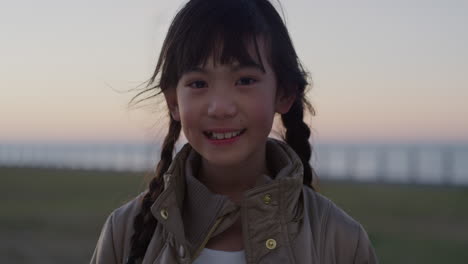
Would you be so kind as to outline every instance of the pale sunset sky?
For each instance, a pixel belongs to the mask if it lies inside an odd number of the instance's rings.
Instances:
[[[367,141],[468,142],[468,0],[354,0],[281,0],[287,24],[299,56],[310,73],[314,84],[308,95],[318,114],[311,120],[315,141]],[[42,0],[0,0],[0,142],[55,141],[139,141],[152,139],[163,125],[160,116],[163,111],[157,107],[133,110],[127,108],[127,103],[135,93],[125,93],[150,77],[170,21],[185,1],[127,0]]]

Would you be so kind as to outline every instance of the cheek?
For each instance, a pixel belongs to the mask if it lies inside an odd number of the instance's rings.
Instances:
[[[191,130],[197,127],[197,125],[199,122],[199,108],[196,103],[196,100],[190,100],[190,98],[186,96],[182,93],[179,93],[178,100],[180,119],[182,126],[182,128],[187,137],[188,136],[189,136]]]
[[[180,113],[181,119],[180,118],[183,133],[187,140],[191,141],[191,143],[199,132],[200,128],[199,123],[200,125],[199,119],[194,111],[189,111],[189,108],[182,108]]]
[[[252,102],[248,110],[248,114],[249,122],[252,125],[258,126],[266,130],[270,130],[272,125],[275,112],[274,113],[274,108],[273,103],[268,100],[260,100],[258,101]]]

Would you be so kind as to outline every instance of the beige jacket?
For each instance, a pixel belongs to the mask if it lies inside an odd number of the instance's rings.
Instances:
[[[245,193],[243,201],[238,206],[224,196],[212,193],[193,176],[197,173],[200,156],[187,143],[177,155],[164,177],[165,188],[151,208],[152,214],[159,221],[142,263],[146,264],[191,263],[198,255],[210,238],[223,232],[241,216],[246,263],[323,263],[377,263],[376,257],[367,235],[362,226],[329,200],[302,184],[303,167],[299,158],[287,144],[270,138],[267,142],[267,164],[274,177],[265,176],[256,186]],[[133,219],[140,209],[143,193],[110,214],[104,226],[91,261],[98,264],[125,263],[130,251],[130,239],[133,233]]]

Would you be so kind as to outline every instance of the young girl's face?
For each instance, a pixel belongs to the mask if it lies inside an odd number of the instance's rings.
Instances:
[[[246,65],[235,62],[231,64],[221,64],[212,57],[208,59],[206,64],[185,72],[179,80],[176,89],[169,89],[165,94],[173,118],[181,122],[183,131],[189,143],[208,162],[215,165],[225,166],[242,164],[250,159],[259,160],[265,153],[265,142],[271,130],[275,112],[284,113],[290,108],[294,98],[285,98],[277,95],[278,89],[274,72],[268,61],[263,43],[259,41],[259,52],[262,59],[262,65],[259,60]],[[253,46],[249,50],[251,57],[256,58]]]

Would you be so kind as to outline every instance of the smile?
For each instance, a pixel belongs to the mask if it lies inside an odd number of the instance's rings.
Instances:
[[[226,132],[222,132],[206,131],[203,132],[208,138],[214,140],[218,140],[229,139],[237,137],[243,134],[246,130],[247,129],[244,129],[240,130]]]

